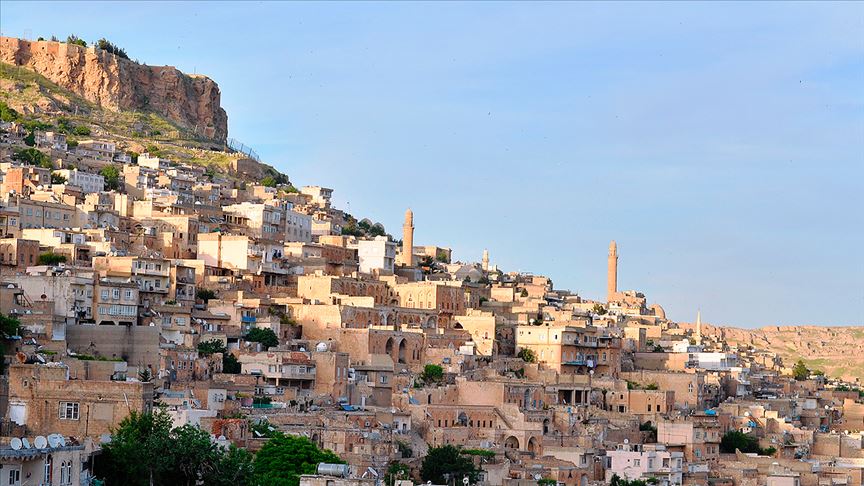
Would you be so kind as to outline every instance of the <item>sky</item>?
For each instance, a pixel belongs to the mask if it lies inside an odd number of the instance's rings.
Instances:
[[[613,238],[619,247],[619,289],[636,289],[664,307],[670,319],[690,322],[700,309],[704,322],[749,327],[768,325],[864,325],[864,3],[793,2],[443,3],[234,3],[226,2],[33,3],[1,1],[0,32],[27,38],[75,35],[89,41],[105,36],[140,61],[207,75],[218,82],[229,118],[229,135],[254,148],[264,160],[289,175],[294,184],[333,187],[336,205],[358,216],[381,222],[398,238],[405,208],[415,211],[415,243],[453,247],[456,259],[478,262],[485,247],[501,269],[548,275],[556,285],[588,298],[605,299],[607,249]]]

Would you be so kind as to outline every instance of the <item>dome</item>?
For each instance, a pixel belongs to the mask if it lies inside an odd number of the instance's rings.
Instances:
[[[480,281],[483,277],[483,273],[479,270],[476,268],[472,268],[472,269],[468,271],[467,275],[470,280],[470,281],[475,283]]]
[[[653,311],[655,316],[662,319],[666,319],[666,317],[665,310],[660,305],[655,303],[650,306],[649,309]]]

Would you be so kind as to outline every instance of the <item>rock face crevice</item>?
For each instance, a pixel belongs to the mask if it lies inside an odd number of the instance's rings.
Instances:
[[[224,143],[227,137],[227,115],[220,105],[221,94],[218,85],[206,76],[185,74],[171,66],[153,66],[141,65],[99,49],[52,41],[30,41],[7,37],[0,37],[0,62],[29,69],[89,101],[112,110],[147,110],[157,113],[205,138]]]

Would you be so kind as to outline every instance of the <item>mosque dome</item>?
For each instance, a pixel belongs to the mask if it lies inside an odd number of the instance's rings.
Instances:
[[[655,303],[649,306],[649,309],[653,311],[655,316],[661,319],[666,319],[666,317],[665,310],[660,305]]]
[[[482,279],[483,275],[483,274],[480,270],[475,267],[468,271],[467,275],[470,281],[475,283],[480,281]]]

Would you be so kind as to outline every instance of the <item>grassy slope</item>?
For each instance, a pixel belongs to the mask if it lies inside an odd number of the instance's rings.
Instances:
[[[157,146],[164,157],[179,161],[213,168],[224,173],[232,161],[241,156],[219,150],[209,141],[197,138],[189,131],[152,112],[133,111],[116,111],[104,109],[57,85],[46,78],[30,70],[0,63],[0,99],[22,114],[25,119],[36,120],[56,126],[60,118],[67,118],[74,126],[90,126],[93,138],[102,137],[114,139],[123,150],[141,152],[151,145]],[[72,140],[83,137],[70,136]]]

